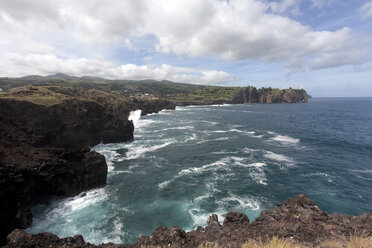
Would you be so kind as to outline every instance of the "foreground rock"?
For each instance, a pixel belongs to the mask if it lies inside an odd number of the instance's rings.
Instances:
[[[320,247],[327,242],[334,241],[341,245],[350,235],[363,233],[370,236],[372,235],[372,212],[358,216],[354,216],[338,214],[329,214],[321,211],[316,204],[304,195],[298,195],[297,197],[291,198],[278,205],[278,208],[261,212],[261,216],[251,223],[245,214],[232,212],[228,213],[221,226],[216,215],[212,215],[208,220],[208,224],[205,228],[200,227],[190,232],[186,232],[177,227],[168,228],[162,227],[158,227],[152,235],[139,237],[138,242],[134,245],[124,245],[104,244],[97,246],[84,242],[82,237],[78,235],[71,238],[60,239],[55,235],[48,233],[44,233],[33,235],[27,234],[20,230],[13,231],[8,237],[8,244],[4,247],[116,247],[198,247],[198,245],[210,243],[217,243],[223,247],[239,247],[241,244],[250,239],[269,239],[274,236],[281,238],[290,238],[299,242],[305,247]]]
[[[132,121],[128,121],[128,117],[131,110],[140,109],[143,102],[137,102],[126,99],[119,95],[96,90],[84,91],[71,88],[56,87],[26,87],[15,89],[8,93],[0,95],[0,239],[0,244],[5,242],[6,235],[16,228],[26,228],[32,223],[32,216],[30,205],[35,198],[51,194],[67,196],[72,196],[88,189],[101,186],[106,184],[107,168],[104,156],[90,150],[90,147],[100,143],[111,143],[132,140],[134,127]],[[156,112],[165,105],[170,108],[169,102],[162,102],[152,101],[143,107],[147,113]]]

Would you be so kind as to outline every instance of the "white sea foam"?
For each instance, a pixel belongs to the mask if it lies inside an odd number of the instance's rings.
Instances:
[[[171,114],[173,110],[169,109],[164,109],[160,111],[156,114],[163,115],[167,115]]]
[[[274,136],[274,137],[271,138],[272,141],[275,141],[283,144],[290,145],[294,145],[299,143],[300,141],[299,139],[290,137],[291,136],[281,135],[271,131],[267,131],[267,133]]]
[[[298,139],[283,135],[279,135],[273,138],[272,139],[272,140],[284,143],[289,143],[294,144],[299,143],[300,140]]]
[[[224,140],[228,140],[231,138],[227,137],[221,137],[214,140],[219,141]]]
[[[254,134],[250,135],[250,137],[259,139],[264,137],[264,135],[257,135],[256,133],[252,133]]]
[[[179,126],[177,127],[171,127],[162,129],[161,131],[174,130],[188,130],[196,128],[193,126]]]
[[[101,188],[92,190],[86,192],[86,196],[82,197],[79,196],[71,198],[70,199],[65,201],[63,208],[70,208],[72,213],[73,212],[87,208],[97,203],[98,202],[102,202],[106,200],[107,200],[108,196],[107,191],[106,193],[105,188]]]
[[[94,147],[94,149],[95,151],[103,155],[104,155],[108,167],[108,171],[109,173],[113,171],[114,169],[114,162],[123,160],[123,158],[116,150],[122,148],[117,146],[112,145],[114,144],[108,145],[101,144]]]
[[[266,151],[264,155],[264,157],[268,158],[268,159],[277,161],[282,162],[286,162],[293,165],[294,161],[293,159],[281,154],[278,154],[270,151]]]
[[[221,159],[215,162],[201,166],[202,167],[194,167],[182,170],[177,174],[180,176],[191,174],[199,174],[210,171],[215,171],[226,170],[226,171],[230,170],[230,166],[243,161],[245,160],[245,158],[233,156],[229,156]]]
[[[253,134],[256,132],[252,131],[245,131],[237,129],[236,130],[235,128],[230,130],[231,132],[235,132],[249,134]]]
[[[197,140],[198,137],[197,134],[193,133],[191,137],[187,138],[184,142],[193,141],[193,140]]]
[[[171,139],[173,140],[169,140],[162,144],[154,145],[142,145],[136,146],[132,144],[133,145],[128,146],[128,150],[126,154],[126,158],[124,159],[129,160],[136,159],[143,156],[144,154],[148,152],[152,152],[159,149],[163,148],[175,142],[175,140]]]
[[[194,207],[196,208],[191,208],[189,211],[189,213],[192,219],[195,226],[206,226],[207,224],[208,217],[212,215],[212,214],[216,214],[218,217],[218,218],[220,221],[224,219],[223,215],[227,214],[226,213],[226,211],[222,209],[219,209],[215,211],[212,212],[214,213],[207,212],[204,210],[202,210],[198,207]],[[190,230],[185,230],[188,231],[192,231]]]
[[[258,169],[250,171],[250,175],[253,180],[258,183],[263,185],[267,185],[267,180],[266,175],[263,170],[262,168],[258,168]]]
[[[330,175],[326,173],[318,172],[314,173],[307,174],[307,176],[316,176],[329,177]]]
[[[238,152],[237,151],[231,152],[233,151],[229,151],[221,150],[223,151],[211,152],[211,154],[221,155],[219,154],[237,154]]]
[[[163,182],[158,184],[159,191],[160,190],[161,190],[165,188],[165,186],[166,188],[168,184],[174,180],[167,180],[169,181],[165,181]]]
[[[265,167],[266,165],[265,163],[257,162],[253,163],[249,163],[247,164],[241,163],[236,163],[236,165],[243,167],[250,168],[255,167],[253,168],[258,168]]]
[[[236,162],[235,164],[238,166],[242,167],[249,168],[249,174],[254,181],[260,184],[267,185],[266,181],[267,181],[266,175],[263,168],[264,167],[267,165],[264,163],[259,162],[251,163],[245,164],[247,163]]]
[[[39,218],[37,217],[34,218],[33,225],[26,231],[33,233],[40,232],[44,228],[52,223],[60,223],[61,220],[66,220],[60,224],[56,230],[50,230],[51,232],[55,232],[59,234],[59,236],[68,236],[75,232],[75,227],[67,224],[73,220],[70,219],[74,218],[74,214],[83,211],[89,210],[93,206],[101,202],[107,201],[108,195],[105,188],[100,188],[87,191],[85,196],[81,195],[65,199],[58,203],[55,207],[45,214]],[[41,230],[38,229],[41,228]]]
[[[113,176],[114,175],[123,174],[123,173],[128,174],[133,174],[134,172],[130,170],[115,170],[117,171],[112,171]]]
[[[260,152],[264,150],[262,150],[249,148],[245,147],[247,148],[243,148],[242,151],[245,153],[249,153],[249,154],[257,152]]]
[[[122,234],[123,224],[119,218],[116,218],[113,222],[114,227],[112,232],[110,233],[110,237],[111,236],[109,240],[102,240],[103,243],[107,242],[118,243],[118,244],[123,243],[120,237],[123,233]]]
[[[236,205],[237,202],[239,207],[236,209],[244,209],[259,210],[260,206],[259,202],[253,198],[248,197],[244,197],[238,196],[234,194],[230,193],[228,197],[223,198],[219,201],[215,202],[223,208],[226,209],[230,208],[231,204]]]
[[[232,104],[213,104],[210,106],[232,106]]]

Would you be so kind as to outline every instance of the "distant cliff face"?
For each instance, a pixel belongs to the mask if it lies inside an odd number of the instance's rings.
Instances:
[[[287,103],[308,102],[308,97],[306,91],[302,89],[286,89],[282,90],[270,88],[265,88],[257,89],[254,87],[248,87],[241,90],[238,94],[233,100],[233,103]]]

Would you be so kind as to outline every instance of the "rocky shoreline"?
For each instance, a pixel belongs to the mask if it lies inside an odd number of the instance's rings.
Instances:
[[[55,235],[50,233],[28,234],[21,230],[14,230],[7,238],[8,243],[4,247],[8,248],[23,247],[84,247],[128,248],[143,247],[182,247],[189,248],[201,246],[210,247],[217,247],[215,246],[205,246],[208,244],[218,244],[219,247],[239,247],[245,242],[249,240],[267,240],[273,237],[284,238],[290,239],[301,244],[301,247],[343,247],[348,239],[352,235],[372,235],[372,212],[367,213],[359,216],[353,216],[342,214],[329,214],[320,210],[318,206],[305,195],[299,195],[278,204],[278,208],[270,210],[263,211],[259,217],[251,223],[244,213],[228,212],[221,226],[216,215],[209,216],[206,227],[199,227],[195,230],[187,232],[176,226],[169,228],[159,227],[149,236],[140,236],[136,244],[132,245],[123,245],[110,243],[98,245],[86,243],[81,235],[65,238],[59,238]],[[328,246],[325,244],[331,244],[335,246]]]
[[[128,118],[130,111],[143,108],[143,114],[156,113],[163,109],[174,109],[175,105],[167,101],[162,100],[146,101],[130,101],[116,94],[111,94],[96,90],[86,91],[79,91],[71,88],[51,87],[23,87],[1,95],[0,102],[0,199],[2,203],[0,207],[0,244],[4,244],[6,235],[16,228],[27,228],[32,222],[32,213],[30,207],[33,199],[40,198],[44,195],[54,195],[71,196],[76,195],[86,190],[105,185],[107,174],[107,166],[104,156],[93,151],[89,148],[100,143],[108,143],[121,142],[133,140],[134,125]]]
[[[49,195],[74,196],[86,190],[106,185],[107,165],[103,156],[90,150],[90,146],[105,143],[123,142],[133,140],[134,125],[128,118],[130,111],[141,109],[143,115],[159,112],[164,109],[175,109],[176,103],[160,99],[147,99],[127,98],[115,93],[109,93],[93,89],[87,91],[70,88],[51,86],[36,87],[28,86],[15,89],[0,95],[0,199],[2,203],[0,209],[0,245],[7,247],[97,247],[84,241],[80,235],[61,239],[54,234],[46,233],[31,235],[19,229],[28,227],[32,222],[31,204],[34,199]],[[130,246],[110,244],[104,244],[98,247],[139,247],[143,246],[196,247],[207,242],[214,242],[223,246],[236,247],[248,239],[269,238],[274,236],[289,237],[313,246],[330,237],[334,239],[345,239],[352,233],[366,232],[368,236],[372,234],[372,213],[356,216],[334,214],[330,215],[322,211],[303,194],[284,202],[276,209],[265,211],[252,224],[243,213],[228,213],[221,226],[216,215],[211,216],[205,228],[199,227],[195,230],[187,233],[177,227],[168,228],[160,227],[150,236],[141,236],[136,244]],[[257,89],[248,87],[235,97],[233,103],[256,103],[307,102],[306,91],[300,90],[276,91],[272,89]],[[226,103],[225,101],[205,101],[209,104]],[[190,105],[194,102],[183,102],[176,105]]]

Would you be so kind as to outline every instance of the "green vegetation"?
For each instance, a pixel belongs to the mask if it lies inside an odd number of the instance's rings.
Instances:
[[[170,95],[166,96],[166,99],[177,102],[178,101],[186,101],[198,103],[199,102],[212,101],[210,102],[217,101],[222,101],[226,102],[234,100],[232,99],[243,89],[240,87],[227,87],[209,86],[205,86],[194,90],[187,94],[178,94]]]
[[[84,90],[96,89],[108,92],[115,92],[123,95],[150,94],[159,97],[174,94],[187,94],[196,89],[204,87],[200,85],[195,85],[178,83],[174,83],[169,81],[141,80],[143,81],[121,80],[109,80],[100,78],[88,77],[74,77],[61,74],[52,75],[44,77],[40,76],[30,76],[18,78],[0,78],[0,86],[4,91],[8,91],[9,89],[28,85],[41,86],[61,86],[72,87]]]
[[[283,96],[293,92],[294,90],[290,88],[285,90],[281,90],[277,88],[265,88],[257,89],[251,86],[245,87],[230,87],[208,86],[178,83],[167,81],[143,80],[139,81],[127,80],[109,80],[101,78],[91,77],[75,77],[62,74],[58,74],[44,77],[40,76],[30,76],[19,78],[0,78],[0,88],[4,91],[10,91],[14,88],[28,86],[49,86],[58,87],[51,90],[66,96],[75,96],[80,91],[85,91],[98,90],[109,93],[114,93],[126,98],[130,97],[152,99],[162,99],[172,101],[178,105],[189,104],[215,104],[237,102],[244,103],[248,98],[248,102],[258,102],[261,95],[265,97],[265,102],[283,102]],[[51,99],[45,99],[46,104]],[[288,97],[287,102],[291,101]]]

